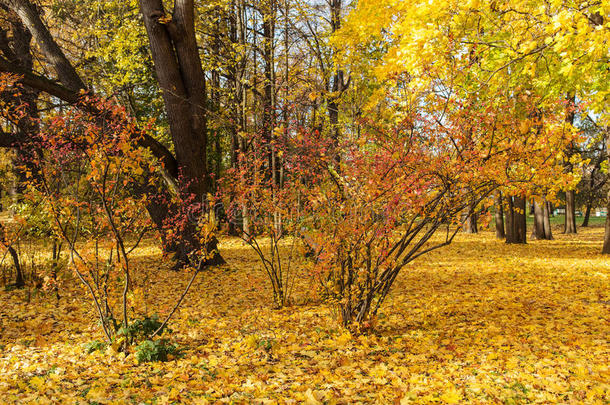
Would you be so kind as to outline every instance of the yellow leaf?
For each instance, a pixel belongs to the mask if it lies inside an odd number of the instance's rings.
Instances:
[[[108,398],[105,391],[102,387],[92,387],[87,393],[86,398],[91,401],[103,401],[108,399]]]
[[[42,377],[38,376],[31,378],[29,382],[32,387],[38,390],[42,390],[40,389],[44,387],[45,381]]]
[[[441,394],[440,399],[444,402],[448,404],[455,404],[459,403],[462,399],[462,396],[460,392],[454,388],[453,389],[446,391],[442,396]]]
[[[311,389],[308,389],[305,394],[305,398],[304,405],[322,405],[322,402],[318,401]]]

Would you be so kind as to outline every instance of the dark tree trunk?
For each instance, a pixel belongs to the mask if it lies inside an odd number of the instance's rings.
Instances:
[[[514,221],[514,210],[513,199],[511,196],[507,196],[506,199],[507,208],[505,212],[506,218],[506,243],[513,243],[514,235],[513,237],[514,227],[513,225]]]
[[[14,266],[16,271],[16,274],[15,287],[19,288],[23,288],[25,286],[25,282],[23,272],[20,264],[19,257],[15,249],[11,246],[9,246],[8,249],[9,252],[13,261]]]
[[[607,209],[605,225],[605,231],[604,242],[602,250],[602,254],[610,254],[610,190],[607,195]],[[610,131],[607,127],[606,131],[607,135],[606,136],[606,140],[607,150],[610,151]]]
[[[0,3],[4,4],[15,12],[20,18],[23,23],[34,37],[41,50],[53,67],[60,81],[69,89],[73,91],[77,91],[86,87],[71,63],[68,60],[63,52],[59,47],[40,17],[40,9],[28,0],[0,0]]]
[[[501,191],[496,194],[495,211],[495,220],[496,238],[501,239],[507,238],[506,237],[504,221],[504,213],[502,197]]]
[[[339,122],[339,101],[341,96],[349,86],[349,80],[345,82],[345,72],[337,66],[332,76],[332,83],[328,82],[327,89],[329,93],[327,97],[327,102],[329,121],[330,131],[333,142],[333,147],[338,147],[340,135]],[[334,33],[341,28],[341,22],[342,0],[331,0],[328,2],[330,10],[331,33]],[[336,150],[335,156],[336,161],[340,161],[340,153]]]
[[[581,227],[587,227],[589,226],[590,216],[592,209],[592,202],[590,199],[587,203],[583,220]]]
[[[544,199],[543,214],[543,218],[544,232],[546,236],[546,239],[551,240],[553,239],[552,230],[550,221],[551,213],[551,203],[545,200]]]
[[[564,234],[577,234],[575,210],[576,212],[575,201],[575,190],[566,191],[565,219],[564,230]]]
[[[514,218],[515,218],[513,223],[514,229],[515,243],[526,243],[526,236],[527,232],[526,221],[526,199],[523,197],[514,197],[514,206],[516,209],[514,214]]]
[[[207,144],[206,97],[205,76],[203,72],[195,38],[194,25],[194,9],[193,0],[176,0],[172,17],[169,23],[161,0],[140,0],[140,6],[148,36],[157,79],[162,92],[173,143],[179,168],[189,186],[189,191],[196,195],[202,201],[207,191],[208,179],[206,154]]]
[[[507,197],[508,204],[507,221],[507,235],[506,242],[513,244],[526,244],[526,199],[523,197],[512,196],[514,197]]]

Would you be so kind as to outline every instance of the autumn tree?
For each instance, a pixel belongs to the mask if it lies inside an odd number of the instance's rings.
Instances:
[[[194,27],[194,5],[192,1],[177,1],[171,18],[166,17],[161,1],[142,1],[140,5],[149,37],[151,53],[156,67],[156,75],[163,94],[175,156],[163,145],[148,134],[133,137],[135,142],[150,149],[155,157],[163,164],[171,183],[175,182],[181,172],[189,185],[190,191],[200,199],[204,198],[209,182],[206,164],[206,145],[207,139],[205,105],[205,80],[195,40]],[[23,75],[21,82],[27,87],[43,91],[68,103],[89,109],[90,113],[101,114],[93,107],[81,101],[82,92],[91,92],[82,79],[41,18],[41,9],[26,0],[7,0],[2,3],[19,16],[24,25],[32,34],[45,58],[59,79],[61,86],[44,77],[24,71],[20,66],[5,58],[0,60],[0,70]],[[159,229],[166,215],[173,208],[160,206],[148,200],[147,207],[150,215]],[[181,242],[171,248],[177,252],[180,261],[184,261],[187,255]],[[184,240],[193,241],[194,229],[188,229],[183,236]]]

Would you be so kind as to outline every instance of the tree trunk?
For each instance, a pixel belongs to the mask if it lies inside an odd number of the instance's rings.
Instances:
[[[513,225],[514,221],[514,210],[513,199],[510,195],[506,197],[507,206],[507,210],[505,211],[506,219],[506,243],[513,243],[514,235],[513,237],[514,229]]]
[[[531,239],[535,240],[536,239],[544,239],[544,215],[542,206],[534,199],[532,205],[534,217],[534,221],[532,230]]]
[[[338,147],[340,135],[339,122],[339,101],[341,96],[349,86],[349,80],[346,84],[344,71],[336,66],[332,76],[332,84],[328,82],[327,89],[329,93],[327,96],[327,102],[330,130],[334,148]],[[342,0],[331,0],[328,2],[330,10],[331,33],[334,33],[341,28],[341,22]],[[341,158],[338,150],[335,151],[335,159],[338,163]]]
[[[610,254],[610,190],[607,195],[607,209],[605,225],[605,231],[604,242],[602,250],[602,254]],[[607,150],[610,151],[610,128],[606,128],[606,140]],[[609,159],[610,161],[610,156]]]
[[[519,197],[515,196],[506,198],[508,202],[507,223],[507,235],[506,242],[513,244],[526,244],[526,201],[524,197]]]
[[[551,206],[550,202],[546,201],[545,197],[543,208],[543,217],[544,233],[546,237],[547,240],[552,240],[553,238],[551,225],[550,221],[551,211]]]
[[[495,212],[495,218],[496,238],[501,239],[507,238],[506,237],[504,221],[504,212],[501,192],[496,193]]]
[[[589,201],[587,203],[585,212],[582,224],[581,223],[581,227],[588,227],[589,225],[590,216],[592,209],[592,202],[590,198]]]
[[[189,191],[196,195],[199,200],[203,200],[207,191],[208,180],[206,152],[207,146],[206,97],[205,76],[203,72],[195,38],[194,25],[194,9],[193,0],[176,0],[171,21],[166,22],[167,17],[161,0],[140,0],[140,6],[148,36],[157,79],[162,92],[171,134],[179,167],[188,185]]]
[[[523,197],[514,197],[514,205],[516,210],[514,215],[515,219],[513,223],[515,239],[516,243],[526,243],[526,236],[527,232],[526,221],[526,199]]]
[[[564,234],[577,234],[575,211],[576,211],[575,202],[575,190],[566,191],[565,221],[564,228]]]
[[[16,273],[15,287],[19,288],[23,288],[25,286],[25,282],[23,272],[20,264],[19,257],[15,249],[11,246],[10,247],[9,245],[8,250],[12,258]]]
[[[544,240],[548,240],[552,239],[552,236],[550,226],[550,218],[548,212],[548,206],[546,200],[541,203],[537,202],[534,198],[533,202],[534,216],[534,220],[533,229],[531,237],[533,239]]]
[[[469,216],[466,219],[463,226],[463,231],[466,233],[470,234],[474,234],[478,233],[477,216],[476,212],[471,212]]]
[[[0,3],[4,4],[15,12],[29,31],[35,38],[41,50],[53,67],[60,81],[69,89],[75,91],[87,88],[72,65],[65,56],[63,52],[56,43],[48,29],[42,21],[40,17],[40,11],[34,4],[27,0],[0,0]]]

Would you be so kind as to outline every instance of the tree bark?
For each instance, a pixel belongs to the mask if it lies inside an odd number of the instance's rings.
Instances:
[[[206,155],[207,144],[206,99],[205,79],[196,45],[194,26],[194,6],[192,0],[176,0],[172,20],[168,20],[161,0],[140,0],[140,6],[148,36],[157,79],[162,92],[179,169],[188,184],[188,189],[202,201],[207,191],[208,179]]]
[[[508,203],[507,222],[506,243],[517,244],[526,244],[526,201],[524,197],[519,197],[515,196],[511,197],[507,197]]]
[[[513,223],[514,228],[515,242],[518,243],[526,243],[526,236],[527,232],[526,228],[526,199],[523,197],[514,197],[514,205],[516,209],[514,216],[515,219]]]
[[[534,215],[534,220],[533,229],[531,237],[532,239],[545,240],[549,240],[553,239],[550,227],[550,217],[548,211],[548,205],[545,199],[542,203],[540,203],[534,199],[533,201]]]
[[[610,254],[610,191],[608,191],[607,198],[607,209],[605,225],[605,231],[604,242],[602,250],[602,254]],[[606,140],[607,150],[610,151],[610,128],[606,128]],[[610,155],[609,160],[610,162]]]
[[[551,223],[550,222],[551,210],[551,206],[550,202],[546,201],[546,197],[544,201],[543,212],[543,219],[544,231],[547,240],[551,240],[553,239]]]
[[[501,191],[496,194],[495,209],[495,220],[496,238],[501,239],[506,238],[506,235],[504,221],[504,213],[502,197]]]
[[[345,72],[336,66],[332,76],[332,84],[328,82],[327,89],[328,93],[327,97],[327,103],[331,136],[333,140],[333,147],[337,148],[339,143],[340,134],[339,125],[339,101],[341,96],[347,89],[349,85],[349,77],[346,83],[345,76]],[[328,2],[330,9],[331,34],[341,29],[341,22],[342,0],[331,0]],[[340,162],[340,154],[337,149],[335,152],[335,161]]]
[[[73,91],[76,91],[87,88],[76,71],[54,39],[48,29],[42,21],[40,17],[40,12],[38,8],[28,0],[0,0],[0,2],[14,11],[20,18],[23,23],[35,39],[43,53],[54,69],[60,81],[69,89]]]
[[[575,211],[576,211],[575,202],[575,190],[566,191],[565,219],[564,230],[564,234],[577,234]]]
[[[506,196],[507,210],[505,211],[506,219],[506,243],[513,243],[514,235],[513,237],[514,229],[514,225],[513,227],[514,219],[514,209],[513,200],[512,196]]]
[[[469,216],[464,224],[464,231],[465,233],[474,234],[478,233],[477,215],[474,212],[473,214]]]
[[[474,207],[471,206],[469,209],[468,216],[464,222],[464,223],[462,228],[464,233],[473,234],[474,234],[478,233],[477,214],[478,213],[474,212]]]

